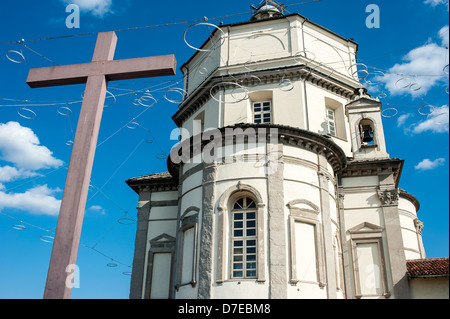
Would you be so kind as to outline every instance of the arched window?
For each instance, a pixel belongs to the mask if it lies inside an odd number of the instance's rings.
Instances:
[[[265,242],[264,225],[265,205],[262,197],[259,191],[254,187],[250,185],[239,182],[237,184],[230,187],[220,195],[217,208],[217,224],[218,222],[216,283],[220,284],[228,280],[254,279],[258,282],[265,282]]]
[[[376,136],[375,131],[375,126],[372,120],[368,119],[362,119],[359,124],[360,137],[361,141],[361,146],[364,147],[371,147],[377,146]]]
[[[232,278],[235,279],[257,278],[257,253],[258,249],[257,245],[258,241],[257,234],[257,208],[254,200],[249,197],[241,197],[234,202],[231,214],[231,251],[231,260]]]

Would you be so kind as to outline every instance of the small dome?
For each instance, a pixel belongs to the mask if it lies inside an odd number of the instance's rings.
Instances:
[[[268,11],[274,11],[280,13],[280,11],[274,6],[266,4],[267,5],[262,6],[260,9],[259,8],[255,14]]]
[[[253,16],[250,21],[259,20],[275,17],[278,17],[283,16],[279,9],[272,5],[266,4],[259,8],[255,11]]]

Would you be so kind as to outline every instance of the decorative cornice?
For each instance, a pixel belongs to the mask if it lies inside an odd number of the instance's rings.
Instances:
[[[304,130],[287,126],[273,125],[271,126],[280,129],[278,131],[280,142],[287,145],[294,145],[303,149],[324,155],[333,168],[335,172],[341,172],[347,165],[347,160],[344,151],[330,139],[319,134]]]
[[[129,187],[130,187],[138,194],[143,191],[161,192],[164,191],[176,191],[178,188],[178,184],[177,179],[173,177],[178,175],[171,175],[167,173],[163,176],[154,178],[158,174],[142,176],[137,178],[133,178],[126,181]]]
[[[416,209],[416,211],[417,213],[420,209],[420,203],[416,197],[402,189],[399,189],[399,194],[401,198],[404,198],[412,202],[414,205]]]
[[[303,80],[341,96],[350,100],[356,97],[355,88],[348,85],[334,78],[321,73],[318,69],[305,65],[297,65],[260,71],[240,73],[224,76],[212,76],[193,91],[180,105],[180,109],[172,118],[179,127],[191,116],[202,107],[205,103],[211,99],[211,94],[213,95],[222,89],[230,89],[234,87],[230,83],[237,81],[245,87],[251,87],[275,83],[280,83],[282,79],[294,81]],[[219,74],[221,70],[218,68],[211,74]],[[214,89],[210,93],[212,86]],[[256,80],[257,77],[261,80]]]
[[[398,185],[402,170],[403,166],[404,160],[400,159],[392,158],[394,159],[370,159],[362,161],[349,160],[347,166],[342,173],[342,177],[374,176],[385,174],[393,174],[395,182],[395,186],[398,187]]]
[[[271,133],[271,129],[277,129],[278,137],[278,142],[287,145],[294,145],[297,147],[313,152],[323,154],[333,168],[335,172],[340,172],[346,167],[347,163],[346,155],[342,149],[330,139],[319,134],[293,127],[280,125],[268,124],[247,124],[243,123],[218,129],[221,133],[223,139],[225,139],[225,129],[231,129],[240,128],[245,132],[246,129],[251,128],[257,131],[260,129],[266,129],[266,133],[267,134],[265,141],[270,141],[274,143],[273,139],[267,136]],[[182,142],[178,146],[178,154],[181,155],[181,150],[185,147],[190,147],[191,151],[190,152],[191,156],[199,154],[210,141],[201,140],[201,145],[200,149],[195,148],[194,140],[198,140],[198,136],[194,136]],[[172,162],[169,156],[168,163],[169,172],[175,177],[179,169],[180,165]],[[235,139],[232,143],[236,143]]]
[[[355,94],[353,98],[352,97],[352,102],[350,102],[347,106],[347,107],[351,107],[352,104],[356,104],[355,102],[363,100],[364,101],[365,100],[366,102],[373,103],[380,105],[381,105],[381,101],[380,103],[379,99],[374,98],[366,92],[368,92],[369,91],[365,88],[360,88],[355,90]]]

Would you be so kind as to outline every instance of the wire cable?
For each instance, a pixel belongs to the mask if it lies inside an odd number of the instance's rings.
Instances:
[[[44,41],[70,38],[87,36],[96,35],[101,32],[92,32],[88,33],[76,34],[70,35],[40,38],[28,40],[23,39],[19,41],[8,41],[0,42],[0,45],[5,44],[21,44],[31,42]],[[142,26],[138,27],[132,27],[112,30],[110,31],[119,32],[138,30],[153,28],[172,26],[185,24],[189,24],[203,22],[205,21],[203,17],[202,19],[192,20],[162,24]],[[208,18],[209,21],[234,17],[247,14],[251,14],[254,12],[250,11],[251,12],[245,12],[228,15],[212,18]],[[324,0],[312,0],[314,1],[309,1],[292,4],[288,5],[284,5],[284,7],[288,7],[295,6],[317,2]]]
[[[123,166],[134,154],[138,149],[145,141],[145,139],[142,139],[136,146],[133,150],[126,158],[111,175],[103,185],[99,189],[98,187],[98,191],[91,196],[88,200],[89,201],[99,193],[109,182],[118,172]]]
[[[56,65],[60,65],[58,64],[52,60],[48,58],[40,53],[32,49],[26,45],[22,42],[20,42],[20,44],[30,51],[45,59],[50,62]]]
[[[0,214],[4,216],[17,221],[21,223],[22,224],[27,225],[34,228],[54,235],[55,233],[51,230],[46,229],[42,227],[26,222],[13,216],[11,216],[7,214],[0,211]],[[97,253],[117,263],[127,267],[131,268],[131,266],[119,261],[104,253],[95,248],[95,246],[89,246],[82,243],[79,245],[91,249]]]

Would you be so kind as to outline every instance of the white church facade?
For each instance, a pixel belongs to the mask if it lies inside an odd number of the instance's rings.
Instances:
[[[266,4],[258,8],[250,21],[228,25],[212,26],[213,34],[181,68],[185,76],[183,101],[173,119],[182,132],[181,141],[172,153],[183,160],[168,159],[168,172],[132,178],[126,182],[139,194],[138,217],[130,297],[140,299],[258,299],[299,299],[410,298],[420,295],[408,276],[408,260],[426,259],[421,232],[423,226],[417,215],[420,205],[416,198],[398,187],[404,161],[387,154],[381,114],[381,102],[367,94],[358,80],[356,57],[358,46],[353,40],[346,39],[298,14],[283,15],[277,7]],[[206,148],[209,154],[214,139],[216,147],[213,160],[198,159]],[[448,259],[446,276],[442,285],[448,294]],[[227,132],[233,133],[226,146],[216,141],[227,141]],[[191,151],[182,157],[182,149]]]

